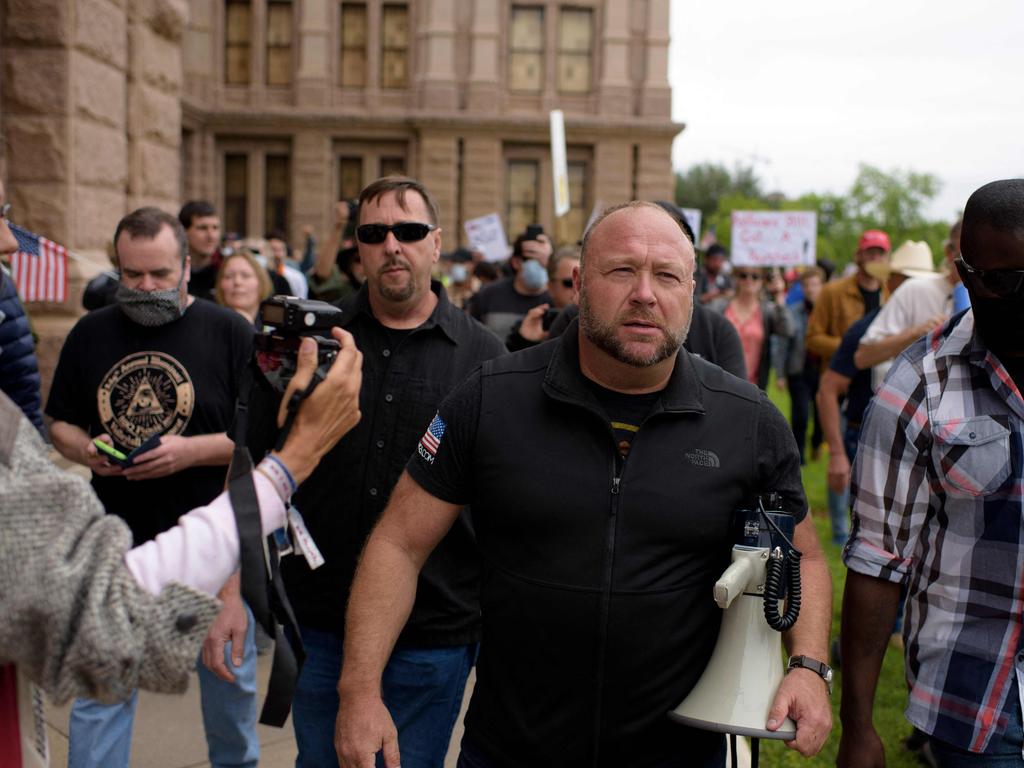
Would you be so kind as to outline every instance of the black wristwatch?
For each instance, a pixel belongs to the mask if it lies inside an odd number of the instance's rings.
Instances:
[[[825,663],[807,656],[799,655],[790,657],[788,664],[787,671],[799,668],[807,669],[817,674],[825,681],[830,697],[833,690],[833,670]]]

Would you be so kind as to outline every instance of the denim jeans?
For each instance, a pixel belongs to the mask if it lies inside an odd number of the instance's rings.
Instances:
[[[257,732],[255,623],[247,607],[248,623],[242,667],[235,668],[230,659],[231,643],[225,645],[225,661],[236,677],[234,684],[220,680],[199,661],[198,668],[203,719],[206,732],[209,760],[214,768],[241,766],[245,768],[256,768],[259,758],[259,745]],[[135,690],[127,701],[112,705],[105,705],[89,699],[76,699],[72,708],[69,727],[68,768],[125,768],[129,767],[132,732],[138,696]]]
[[[990,745],[992,752],[985,754],[976,754],[960,749],[934,738],[931,739],[932,752],[939,768],[1020,768],[1024,763],[1021,752],[1024,747],[1024,729],[1022,729],[1021,708],[1018,702],[1013,711],[1005,730],[1000,737],[993,737],[994,744]],[[1017,699],[1017,687],[1015,686],[1010,695]]]
[[[395,648],[386,667],[382,681],[383,698],[397,729],[403,768],[434,768],[443,764],[461,704],[469,672],[475,661],[477,644],[436,648]],[[306,659],[299,677],[292,706],[292,717],[298,750],[296,768],[316,768],[338,764],[333,737],[339,705],[337,688],[342,662],[342,637],[333,633],[302,627],[301,632]]]

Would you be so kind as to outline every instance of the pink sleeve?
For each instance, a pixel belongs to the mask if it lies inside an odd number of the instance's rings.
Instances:
[[[149,592],[158,595],[169,582],[178,582],[215,595],[238,566],[239,546],[234,513],[226,490],[207,506],[194,509],[180,519],[177,525],[148,542],[132,549],[125,556],[126,565],[138,583]],[[284,503],[271,482],[259,472],[253,472],[264,536],[286,524]]]

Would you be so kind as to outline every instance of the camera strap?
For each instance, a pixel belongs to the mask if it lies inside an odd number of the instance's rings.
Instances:
[[[252,372],[247,364],[241,375],[235,422],[235,446],[228,476],[228,489],[238,532],[241,592],[255,619],[275,643],[268,689],[259,720],[262,724],[283,727],[288,717],[298,675],[305,657],[297,624],[280,575],[279,566],[280,553],[273,536],[263,537],[258,500],[252,475],[253,465],[247,445],[248,423],[248,400],[252,383]],[[285,625],[295,642],[294,649],[281,625]]]

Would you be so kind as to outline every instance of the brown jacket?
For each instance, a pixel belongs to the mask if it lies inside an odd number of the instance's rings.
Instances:
[[[807,350],[822,357],[822,368],[827,367],[829,359],[839,347],[843,335],[850,326],[864,315],[865,311],[864,301],[857,284],[857,274],[829,282],[824,286],[807,322],[806,345]],[[885,301],[888,295],[884,283],[882,287],[881,302]]]

